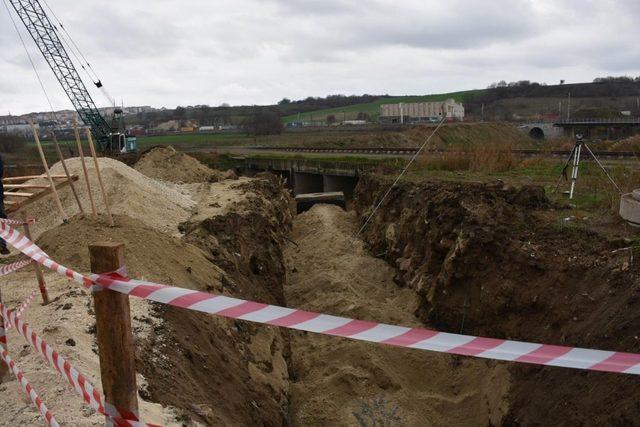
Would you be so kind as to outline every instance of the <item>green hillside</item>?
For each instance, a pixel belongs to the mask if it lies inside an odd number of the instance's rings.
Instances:
[[[482,94],[487,90],[469,90],[465,91],[417,96],[402,96],[383,98],[373,102],[360,104],[356,104],[344,107],[318,110],[310,112],[291,115],[284,117],[283,120],[286,123],[297,121],[325,121],[328,115],[335,115],[338,121],[345,120],[356,119],[359,112],[368,113],[372,120],[377,120],[380,110],[380,105],[385,104],[418,102],[441,101],[451,98],[457,101],[462,102]]]

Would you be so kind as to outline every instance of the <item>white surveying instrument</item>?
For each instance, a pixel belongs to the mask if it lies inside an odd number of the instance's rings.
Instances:
[[[573,199],[576,184],[582,151],[583,146],[596,163],[602,170],[606,176],[621,195],[622,191],[596,156],[586,143],[582,134],[579,133],[575,135],[576,141],[563,168],[560,176],[553,192],[555,193],[557,190],[563,177],[567,180],[567,171],[570,164],[572,165],[571,184],[569,192],[568,190],[569,199]]]

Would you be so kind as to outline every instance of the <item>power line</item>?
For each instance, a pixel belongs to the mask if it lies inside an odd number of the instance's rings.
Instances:
[[[57,33],[63,44],[65,44],[80,65],[80,66],[97,88],[98,87],[109,102],[109,104],[115,107],[115,100],[104,87],[99,77],[73,38],[64,26],[62,22],[49,5],[46,0],[42,0],[62,31],[63,33],[57,30],[55,23],[53,25],[54,29]],[[70,40],[71,44],[67,41],[67,37]],[[90,69],[93,74],[93,77],[89,71]],[[79,55],[82,59],[81,61],[78,55]]]
[[[424,148],[442,125],[446,119],[446,113],[445,115],[434,130],[422,145],[416,152],[383,196],[375,207],[371,213],[367,218],[365,222],[354,236],[355,237],[359,236],[366,227],[376,212],[395,186],[399,181]]]
[[[47,92],[43,82],[38,72],[34,62],[29,52],[25,42],[13,17],[10,10],[6,0],[3,0],[3,3],[21,42],[29,61],[35,74],[49,106],[55,122],[58,122],[58,119],[49,96]],[[65,145],[70,153],[72,154],[68,141],[65,140]]]

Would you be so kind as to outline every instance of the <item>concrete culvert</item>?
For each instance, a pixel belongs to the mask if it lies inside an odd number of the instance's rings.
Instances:
[[[539,127],[534,127],[529,131],[529,135],[531,138],[540,140],[545,138],[545,135],[543,130]]]

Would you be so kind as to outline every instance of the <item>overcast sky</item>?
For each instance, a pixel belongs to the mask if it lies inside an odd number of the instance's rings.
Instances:
[[[84,53],[110,93],[127,105],[171,106],[205,104],[271,104],[285,97],[293,99],[331,94],[427,94],[486,87],[490,82],[528,79],[555,85],[561,78],[569,82],[591,81],[594,77],[608,75],[640,75],[640,0],[490,0],[467,1],[463,0],[372,0],[350,1],[328,0],[238,0],[230,1],[184,0],[117,0],[103,1],[47,0]],[[4,7],[0,9],[0,114],[48,110],[46,101]],[[19,26],[56,109],[72,107],[19,20]],[[107,105],[107,99],[88,82],[97,105]]]

